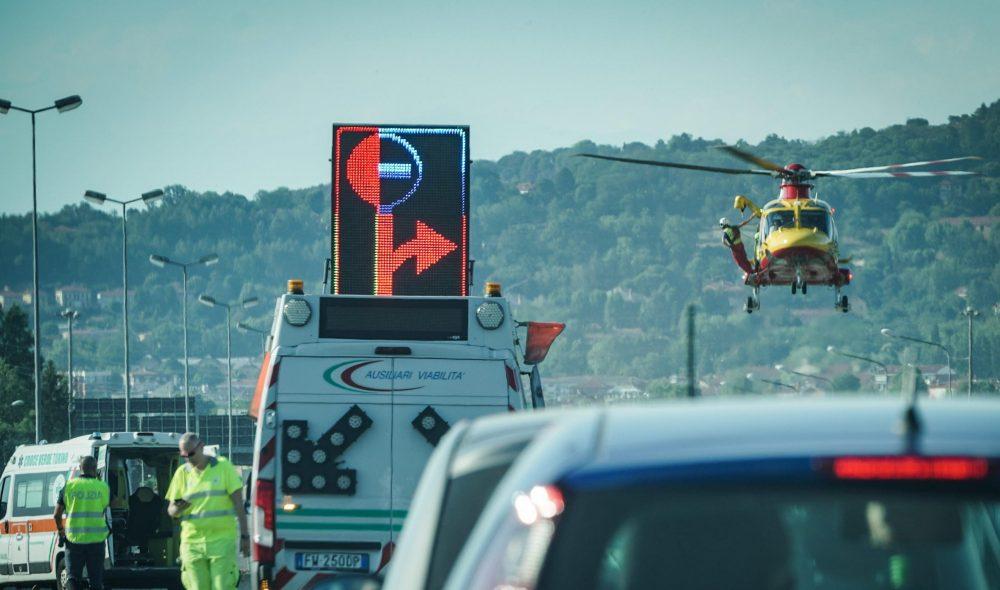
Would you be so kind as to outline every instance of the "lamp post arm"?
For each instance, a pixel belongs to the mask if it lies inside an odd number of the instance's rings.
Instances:
[[[14,110],[32,115],[33,115],[57,108],[53,105],[39,109],[27,109],[11,104],[9,107],[10,110]]]

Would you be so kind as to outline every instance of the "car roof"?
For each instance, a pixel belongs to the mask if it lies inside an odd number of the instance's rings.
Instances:
[[[858,454],[891,455],[913,453],[902,425],[906,404],[900,399],[853,397],[814,399],[761,399],[745,401],[712,401],[702,400],[605,409],[598,444],[590,466],[683,462]],[[1000,456],[1000,401],[981,399],[923,401],[917,406],[921,426],[915,449],[919,454]]]

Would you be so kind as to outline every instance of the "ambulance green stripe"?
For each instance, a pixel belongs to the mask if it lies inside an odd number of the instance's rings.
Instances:
[[[397,532],[401,530],[403,524],[395,524],[391,525],[384,523],[320,523],[312,522],[290,523],[278,521],[278,529],[319,530],[340,530],[363,531],[393,531]]]
[[[340,517],[365,518],[405,518],[409,512],[405,510],[395,510],[359,509],[355,510],[349,509],[298,509],[293,511],[277,513],[279,518],[289,518],[299,516]]]

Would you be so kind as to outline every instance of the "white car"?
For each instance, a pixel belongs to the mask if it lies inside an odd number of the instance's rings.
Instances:
[[[458,475],[486,470],[500,452],[462,453],[458,435],[434,456],[417,493],[428,517],[404,528],[398,556],[381,588],[422,590],[720,588],[846,590],[850,589],[961,588],[984,590],[1000,587],[1000,428],[1000,401],[934,401],[915,410],[886,398],[839,400],[762,400],[750,402],[685,402],[626,407],[546,411],[542,416],[478,419],[466,431],[497,435],[496,449],[503,448],[503,432],[517,440],[513,460],[479,514],[480,497],[465,507],[449,505],[448,494]],[[378,579],[343,579],[339,588],[377,588]],[[453,565],[447,542],[462,538],[470,525],[473,529]],[[453,511],[461,527],[446,525]]]
[[[412,561],[400,559],[383,587],[470,590],[506,588],[535,589],[743,588],[777,590],[949,588],[986,590],[1000,585],[1000,401],[934,401],[913,409],[896,400],[843,399],[837,400],[698,401],[640,406],[553,411],[503,476],[460,553],[443,583],[438,573],[418,587],[405,580],[410,573],[419,580],[424,574]],[[516,429],[523,419],[507,417],[489,421],[492,430]],[[425,476],[440,479],[440,469]],[[424,481],[420,492],[434,486]]]

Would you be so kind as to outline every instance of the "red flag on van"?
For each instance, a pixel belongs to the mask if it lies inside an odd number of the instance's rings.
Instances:
[[[527,322],[527,339],[524,357],[524,364],[538,364],[544,360],[553,342],[565,328],[565,324],[561,323],[531,322]]]

